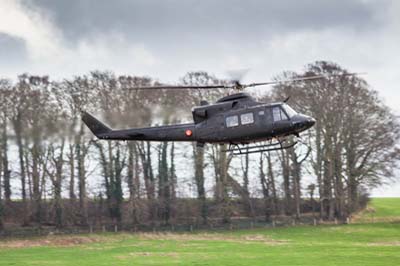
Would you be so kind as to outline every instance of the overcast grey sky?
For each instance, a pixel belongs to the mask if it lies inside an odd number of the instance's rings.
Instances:
[[[46,74],[56,78],[68,77],[75,74],[82,74],[94,69],[111,70],[119,74],[125,73],[151,76],[166,82],[175,82],[189,70],[205,70],[225,78],[227,70],[251,68],[244,81],[265,81],[284,70],[301,71],[305,64],[318,60],[331,60],[354,72],[368,72],[365,78],[373,88],[379,91],[386,104],[400,114],[400,92],[398,88],[400,83],[400,0],[334,0],[328,1],[298,0],[294,1],[244,0],[221,1],[215,0],[70,0],[66,1],[44,0],[0,0],[0,77],[15,78],[19,73]],[[400,186],[384,190],[387,195],[400,195]]]

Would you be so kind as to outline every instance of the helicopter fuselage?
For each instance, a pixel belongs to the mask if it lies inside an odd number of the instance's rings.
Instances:
[[[83,113],[83,120],[91,130],[99,139],[116,140],[170,141],[194,141],[201,145],[205,143],[236,144],[245,144],[282,137],[290,135],[296,135],[314,125],[315,120],[308,116],[297,113],[285,103],[275,103],[269,104],[257,102],[247,94],[243,93],[240,93],[223,97],[214,104],[208,104],[204,101],[202,106],[193,107],[192,111],[194,123],[143,128],[136,128],[120,130],[113,130],[109,128],[88,113]]]

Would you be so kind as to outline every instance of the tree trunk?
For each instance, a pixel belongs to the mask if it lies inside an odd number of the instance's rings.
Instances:
[[[290,185],[290,173],[289,158],[288,153],[282,150],[281,153],[282,157],[281,162],[282,169],[283,183],[284,194],[285,200],[284,199],[285,205],[285,209],[284,211],[286,215],[291,215],[292,213],[292,207],[291,203],[292,201]]]
[[[197,191],[198,200],[200,201],[201,207],[201,215],[203,222],[203,224],[207,224],[208,220],[208,208],[206,200],[206,196],[204,182],[204,147],[200,147],[195,144],[193,145],[193,149],[195,164],[195,180]]]
[[[267,155],[268,171],[268,175],[269,179],[268,183],[272,194],[272,202],[271,202],[273,212],[276,216],[278,213],[278,201],[275,182],[275,177],[274,172],[272,166],[271,158],[270,154]]]
[[[342,147],[340,143],[339,144],[337,138],[335,138],[335,144],[336,142],[335,149],[334,171],[335,180],[334,187],[335,203],[335,207],[337,214],[338,218],[342,220],[343,221],[345,221],[346,217],[347,217],[345,207],[345,198],[343,181],[342,170],[342,160],[341,156],[342,152]]]
[[[5,205],[8,206],[11,202],[11,187],[10,183],[11,175],[11,170],[9,169],[8,150],[8,145],[7,124],[7,120],[5,119],[3,120],[2,129],[2,150],[3,154],[2,155],[3,181],[4,197]]]
[[[259,164],[259,174],[261,186],[264,199],[265,209],[265,221],[268,222],[271,220],[271,204],[269,192],[269,188],[264,171],[264,165],[263,154],[261,154]]]
[[[249,185],[249,154],[246,154],[244,158],[244,166],[243,163],[243,159],[242,162],[243,182],[243,187],[245,195],[245,197],[241,200],[244,200],[246,207],[247,216],[252,217],[254,220],[255,215],[253,203],[250,196]]]
[[[173,142],[171,143],[170,154],[170,163],[169,174],[171,199],[174,200],[176,199],[176,194],[177,180],[175,166],[175,142]]]
[[[127,174],[128,174],[127,178],[129,193],[129,206],[130,220],[133,225],[134,225],[138,224],[137,207],[136,201],[137,199],[137,190],[135,178],[137,165],[135,163],[137,156],[135,156],[135,147],[134,143],[129,143],[128,146],[128,165]]]
[[[347,193],[348,197],[349,213],[353,212],[358,209],[358,184],[357,179],[355,173],[355,165],[356,163],[354,147],[354,136],[350,134],[346,149],[347,163],[347,174],[348,178],[347,183]]]
[[[60,228],[63,226],[63,216],[62,195],[61,196],[62,191],[63,167],[64,163],[64,149],[65,139],[62,139],[62,142],[60,148],[59,155],[55,158],[54,151],[53,149],[53,157],[52,159],[54,163],[55,173],[54,175],[51,174],[49,175],[53,185],[54,198],[55,212],[55,222],[57,227]]]
[[[3,201],[1,193],[2,192],[0,188],[0,231],[1,233],[4,229],[4,221],[3,223],[4,217],[4,212]],[[0,182],[2,181],[1,178],[1,173],[0,176]]]
[[[294,202],[296,219],[300,219],[301,211],[300,209],[301,205],[301,186],[300,181],[301,169],[301,165],[298,160],[298,157],[293,147],[289,150],[292,161],[292,177]]]
[[[41,223],[42,214],[41,203],[41,194],[40,181],[41,177],[39,171],[39,155],[40,157],[39,144],[35,140],[31,151],[32,155],[32,194],[34,205],[34,221],[39,224]]]
[[[14,131],[16,135],[16,141],[18,149],[18,153],[20,169],[21,190],[21,194],[23,207],[23,219],[22,224],[27,226],[29,222],[28,213],[27,193],[26,192],[26,171],[24,157],[24,148],[22,140],[22,130],[21,119],[19,115],[13,122]]]
[[[2,181],[2,159],[1,150],[0,153],[0,231],[1,233],[4,229],[4,221],[3,223],[4,217],[4,209],[3,204],[2,189],[2,185],[1,187]]]
[[[323,193],[324,209],[328,211],[323,215],[330,220],[334,219],[335,204],[332,191],[332,186],[334,181],[334,177],[333,168],[334,158],[332,149],[333,147],[331,137],[328,131],[325,137],[324,141],[325,147],[324,166],[323,187],[324,187]]]
[[[220,169],[219,167],[220,174],[221,190],[222,194],[221,203],[223,219],[224,224],[225,223],[230,223],[231,219],[231,210],[230,201],[228,193],[228,170],[227,153],[223,151],[226,147],[225,146],[221,146],[219,152],[220,154],[219,159],[219,163]]]
[[[146,142],[146,147],[144,142],[142,142],[138,147],[142,165],[145,184],[146,193],[147,197],[149,200],[153,200],[155,196],[155,192],[154,179],[151,162],[151,157],[150,142]]]
[[[324,195],[323,194],[324,189],[322,179],[322,154],[321,127],[321,123],[317,123],[315,127],[316,133],[315,139],[316,151],[316,157],[315,161],[313,165],[314,173],[316,174],[317,178],[318,191],[319,195],[320,213],[319,215],[321,219],[324,217],[325,210],[324,208],[325,206],[323,200]]]
[[[117,143],[115,160],[114,167],[115,174],[114,175],[113,197],[115,202],[115,217],[119,225],[122,221],[122,204],[123,200],[122,183],[122,172],[124,168],[124,160],[121,156],[121,146]]]
[[[70,171],[69,192],[69,198],[71,202],[71,205],[75,204],[76,197],[75,190],[75,157],[74,155],[75,151],[74,146],[76,145],[70,144],[69,147],[69,155]]]
[[[88,149],[83,142],[83,124],[81,124],[80,132],[77,137],[76,144],[76,155],[78,166],[77,164],[78,172],[78,181],[79,203],[79,207],[80,225],[88,225],[89,223],[88,219],[87,204],[86,178],[85,157],[86,159],[87,149]]]
[[[159,171],[158,175],[159,181],[159,194],[158,192],[161,209],[160,217],[164,222],[165,224],[169,224],[170,216],[170,182],[168,178],[169,177],[168,168],[167,156],[168,142],[162,142],[160,145]]]

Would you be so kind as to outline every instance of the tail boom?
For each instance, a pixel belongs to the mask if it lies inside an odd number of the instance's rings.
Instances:
[[[94,135],[100,139],[117,140],[134,140],[157,141],[196,141],[195,126],[193,123],[188,124],[184,124],[163,126],[144,128],[136,128],[120,130],[113,130],[98,120],[87,112],[83,112],[82,117],[83,122],[87,125]]]

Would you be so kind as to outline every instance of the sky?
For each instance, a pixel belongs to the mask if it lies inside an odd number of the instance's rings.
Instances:
[[[201,0],[70,0],[66,1],[44,0],[0,0],[0,77],[16,79],[17,75],[25,72],[41,75],[50,75],[54,80],[88,73],[93,70],[110,70],[118,74],[148,75],[164,82],[176,83],[188,71],[203,70],[213,73],[219,77],[228,77],[227,72],[237,69],[250,69],[242,82],[257,82],[266,81],[285,70],[301,72],[306,64],[319,60],[333,61],[352,72],[366,72],[365,79],[378,92],[385,103],[399,115],[400,85],[400,0],[319,0],[276,1],[270,0]],[[400,196],[400,183],[375,190],[373,196]]]

